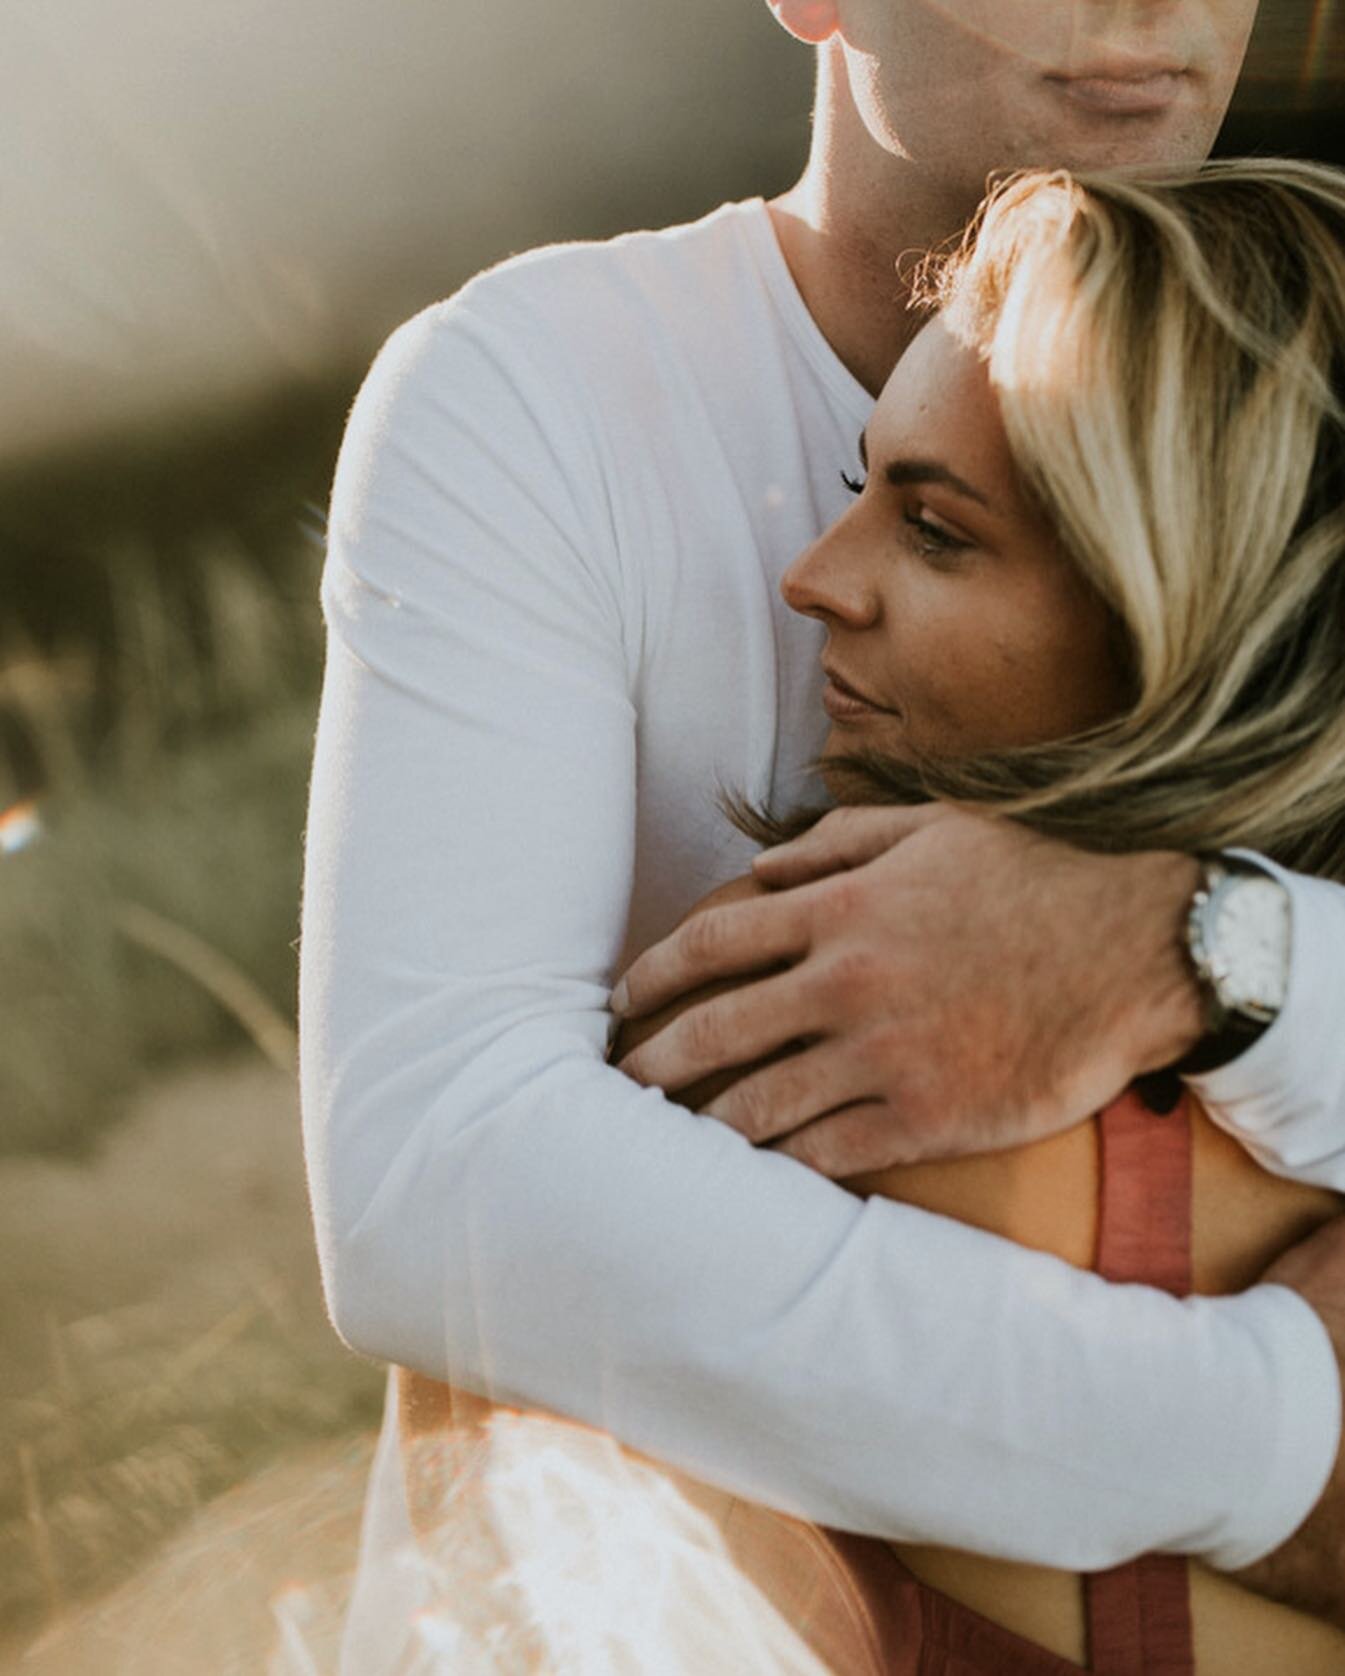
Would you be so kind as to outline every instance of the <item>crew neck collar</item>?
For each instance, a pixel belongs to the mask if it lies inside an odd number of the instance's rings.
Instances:
[[[737,208],[741,211],[740,222],[748,236],[756,261],[772,298],[790,332],[829,389],[862,429],[872,413],[875,399],[838,357],[808,308],[783,254],[766,201],[759,196],[742,202]]]

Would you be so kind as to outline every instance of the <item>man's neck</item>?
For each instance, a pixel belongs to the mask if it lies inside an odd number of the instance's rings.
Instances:
[[[953,197],[920,166],[888,154],[872,139],[853,103],[843,67],[834,49],[821,52],[812,144],[808,165],[798,185],[768,205],[781,249],[806,305],[843,364],[875,395],[924,320],[908,307],[910,270],[919,256],[958,234],[977,205],[961,196]]]

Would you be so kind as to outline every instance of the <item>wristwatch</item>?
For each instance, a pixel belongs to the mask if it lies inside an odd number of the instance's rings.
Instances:
[[[1183,1074],[1198,1074],[1216,1069],[1244,1052],[1274,1021],[1283,1006],[1287,992],[1292,944],[1291,900],[1281,881],[1246,859],[1222,853],[1202,860],[1202,879],[1190,905],[1186,925],[1187,949],[1205,1002],[1206,1030],[1200,1041],[1175,1068]]]

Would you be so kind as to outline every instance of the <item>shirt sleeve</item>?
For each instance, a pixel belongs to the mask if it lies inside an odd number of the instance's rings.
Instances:
[[[1228,1065],[1191,1081],[1214,1121],[1239,1140],[1264,1168],[1281,1176],[1345,1192],[1345,885],[1295,874],[1255,854],[1250,858],[1279,878],[1290,891],[1292,930],[1290,973],[1284,1008],[1272,1026],[1246,1051]]]
[[[599,437],[567,383],[526,364],[517,320],[500,325],[472,292],[403,326],[377,360],[352,413],[334,485],[324,595],[330,645],[313,774],[304,907],[301,1019],[304,1137],[323,1278],[334,1324],[349,1346],[515,1404],[538,1404],[592,1424],[731,1491],[839,1527],[1074,1568],[1105,1567],[1158,1547],[1244,1564],[1283,1541],[1313,1506],[1333,1462],[1340,1424],[1338,1376],[1324,1326],[1295,1293],[1264,1286],[1236,1299],[1179,1301],[1142,1287],[1112,1287],[1061,1262],[908,1206],[859,1199],[795,1163],[635,1086],[604,1062],[607,991],[622,942],[633,868],[635,733]]]

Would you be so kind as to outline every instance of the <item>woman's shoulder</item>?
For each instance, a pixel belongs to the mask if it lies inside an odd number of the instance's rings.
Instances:
[[[766,886],[759,883],[751,873],[736,877],[713,889],[693,905],[684,917],[682,922],[710,908],[755,898],[770,894]]]

